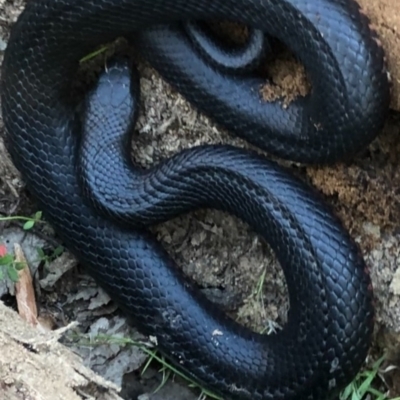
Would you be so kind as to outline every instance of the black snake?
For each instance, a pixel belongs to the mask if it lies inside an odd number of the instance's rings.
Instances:
[[[70,97],[70,85],[82,57],[101,44],[122,36],[132,39],[160,74],[197,107],[233,133],[271,153],[294,161],[315,163],[332,162],[354,155],[376,137],[383,125],[389,103],[389,84],[382,50],[365,17],[351,0],[31,0],[13,27],[2,65],[2,108],[8,149],[28,186],[61,239],[118,304],[132,317],[143,332],[156,336],[160,350],[195,379],[228,399],[321,399],[333,396],[349,382],[362,364],[370,346],[373,324],[372,293],[366,267],[356,245],[317,195],[287,171],[253,152],[222,145],[196,147],[178,154],[150,170],[140,171],[124,158],[126,138],[113,129],[119,124],[124,129],[137,106],[126,87],[130,85],[125,66],[111,65],[91,98],[106,106],[103,115],[96,105],[83,121]],[[248,222],[273,248],[284,270],[291,304],[287,324],[277,335],[265,336],[251,332],[233,322],[200,295],[182,276],[169,256],[146,231],[146,226],[199,207],[211,207],[228,211]],[[259,96],[260,79],[219,71],[199,56],[178,21],[231,19],[263,31],[285,43],[304,64],[312,84],[312,92],[284,108],[279,101],[265,103]],[[99,136],[91,135],[94,128]]]

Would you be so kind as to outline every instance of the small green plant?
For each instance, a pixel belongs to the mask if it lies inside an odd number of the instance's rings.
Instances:
[[[46,254],[44,250],[41,248],[37,248],[38,258],[39,256],[39,261],[42,261],[47,265],[61,255],[64,251],[64,247],[60,245],[59,244],[50,254]]]
[[[360,400],[365,399],[367,395],[369,395],[368,399],[373,400],[400,400],[400,397],[389,399],[386,394],[380,391],[373,387],[373,382],[378,375],[381,366],[386,357],[385,354],[373,364],[371,369],[360,372],[353,381],[352,383],[347,386],[340,396],[340,400]]]
[[[280,327],[278,323],[274,321],[267,318],[266,308],[264,300],[264,285],[265,285],[267,269],[264,268],[260,276],[252,293],[252,297],[259,305],[259,309],[261,313],[261,317],[263,321],[266,321],[266,324],[258,333],[270,335],[280,329]]]
[[[23,228],[24,230],[28,230],[32,229],[37,222],[41,221],[42,215],[42,213],[43,212],[39,211],[35,213],[33,217],[18,216],[14,216],[0,217],[0,221],[7,221],[18,220],[25,221]]]
[[[19,277],[18,272],[19,271],[26,267],[26,264],[22,262],[17,262],[11,254],[8,254],[5,245],[0,245],[0,280],[4,280],[6,275],[12,282],[18,282]]]
[[[7,253],[6,245],[0,244],[0,280],[4,280],[6,276],[13,282],[18,282],[19,277],[18,272],[26,267],[25,263],[16,261],[12,255]],[[18,216],[12,216],[0,217],[0,221],[9,221],[16,220],[25,221],[23,227],[24,230],[28,230],[32,229],[37,222],[41,221],[42,216],[42,212],[38,211],[32,217]]]
[[[86,62],[105,52],[109,49],[109,46],[107,45],[105,46],[103,46],[96,50],[92,52],[80,59],[80,62],[81,64]]]
[[[128,346],[134,346],[140,349],[149,357],[145,365],[142,370],[142,375],[146,371],[150,364],[154,361],[158,362],[161,366],[160,372],[163,374],[162,381],[159,386],[155,389],[154,393],[160,390],[172,376],[178,376],[187,382],[188,386],[200,390],[200,394],[198,400],[204,400],[207,398],[217,400],[223,400],[223,398],[215,394],[204,388],[192,379],[179,370],[170,363],[153,348],[153,346],[148,343],[141,342],[129,339],[107,335],[97,335],[92,337],[89,343],[85,342],[81,340],[81,344],[93,346],[111,343]]]

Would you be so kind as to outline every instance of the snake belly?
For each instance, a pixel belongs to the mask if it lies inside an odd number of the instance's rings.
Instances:
[[[160,350],[200,383],[228,399],[320,399],[332,397],[350,381],[364,361],[370,344],[373,327],[372,293],[366,267],[357,247],[338,220],[314,192],[284,169],[254,153],[228,146],[201,146],[186,150],[137,177],[138,197],[147,210],[136,213],[145,217],[133,227],[115,222],[93,206],[81,188],[78,164],[81,123],[69,95],[70,83],[79,65],[79,60],[98,45],[122,36],[134,38],[156,69],[197,107],[232,132],[276,155],[302,162],[325,162],[338,160],[361,150],[378,134],[384,123],[389,101],[389,90],[382,49],[368,27],[368,22],[353,1],[239,0],[84,0],[31,0],[13,27],[2,65],[2,108],[8,150],[32,193],[59,236],[87,269],[144,333],[156,336]],[[155,210],[163,213],[166,204],[176,206],[177,214],[198,207],[211,207],[226,210],[244,219],[270,244],[283,268],[288,286],[290,305],[287,324],[278,334],[267,336],[256,334],[235,323],[204,298],[181,274],[170,257],[146,230],[147,218]],[[224,75],[200,60],[176,24],[180,21],[218,19],[232,19],[264,31],[284,42],[297,54],[309,72],[313,87],[312,93],[284,110],[278,102],[262,104],[256,90],[258,81]]]

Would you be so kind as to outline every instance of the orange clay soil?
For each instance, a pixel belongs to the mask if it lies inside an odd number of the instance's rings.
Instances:
[[[400,34],[399,30],[400,26],[400,0],[357,0],[364,12],[369,17],[374,28],[377,32],[385,50],[388,62],[388,66],[392,79],[393,87],[391,107],[395,110],[400,111]]]

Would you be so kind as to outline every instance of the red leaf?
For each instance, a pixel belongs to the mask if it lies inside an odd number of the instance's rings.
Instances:
[[[7,249],[5,245],[4,244],[0,244],[0,257],[4,257],[7,253]]]

